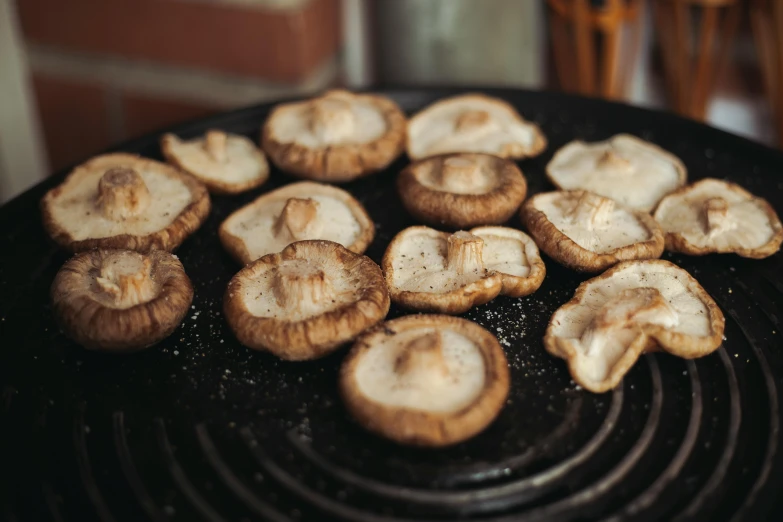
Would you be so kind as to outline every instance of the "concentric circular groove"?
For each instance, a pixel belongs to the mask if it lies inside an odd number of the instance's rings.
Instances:
[[[211,522],[225,522],[225,519],[208,503],[203,498],[194,487],[177,461],[170,444],[163,420],[158,418],[155,422],[158,441],[167,469],[180,490],[196,509],[203,518]]]
[[[262,516],[266,520],[277,522],[286,522],[291,520],[281,514],[270,505],[260,499],[242,483],[242,481],[232,472],[230,468],[221,457],[211,438],[205,425],[199,424],[195,427],[197,439],[209,463],[226,486],[256,514]]]
[[[662,473],[650,487],[624,507],[621,513],[616,514],[607,520],[614,522],[619,521],[626,517],[634,517],[642,511],[649,508],[659,497],[662,491],[676,479],[691,454],[697,440],[703,411],[703,403],[701,383],[696,365],[692,360],[687,360],[686,365],[690,376],[691,398],[691,410],[687,428],[680,446],[675,455]]]
[[[678,521],[685,520],[696,515],[710,496],[720,485],[724,478],[736,450],[737,440],[741,422],[740,395],[736,373],[724,347],[722,345],[717,352],[726,371],[729,388],[730,412],[728,431],[726,441],[720,458],[713,472],[706,483],[694,497],[685,509],[673,520]]]
[[[117,454],[123,473],[127,481],[140,504],[150,518],[156,522],[164,522],[169,519],[161,512],[148,492],[136,469],[127,441],[124,420],[124,412],[116,411],[113,416],[114,441]]]
[[[99,517],[102,522],[115,522],[116,520],[110,511],[100,491],[94,478],[86,443],[85,434],[86,430],[84,420],[86,405],[85,403],[81,403],[73,422],[73,436],[74,446],[83,486]]]
[[[501,501],[505,505],[511,506],[528,500],[537,495],[535,490],[540,489],[563,476],[584,462],[595,453],[607,438],[616,424],[622,410],[623,398],[623,387],[619,386],[613,391],[611,405],[606,418],[598,431],[582,449],[571,457],[548,469],[526,478],[505,483],[494,487],[463,491],[434,491],[389,485],[355,473],[331,463],[316,453],[313,449],[296,437],[290,439],[293,445],[311,462],[345,484],[390,499],[427,505],[448,506],[469,512],[483,512],[495,509],[494,503]]]
[[[780,424],[777,387],[768,362],[763,352],[758,346],[758,342],[745,326],[734,309],[730,307],[727,311],[739,327],[758,361],[763,374],[769,402],[769,437],[763,465],[753,486],[742,505],[732,518],[732,522],[742,519],[745,513],[753,504],[761,489],[766,483],[771,472],[780,439]]]

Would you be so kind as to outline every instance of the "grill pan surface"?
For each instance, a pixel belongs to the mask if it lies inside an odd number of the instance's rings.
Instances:
[[[575,387],[563,362],[546,354],[541,341],[549,316],[570,297],[583,277],[546,259],[548,276],[538,293],[519,299],[501,297],[464,315],[496,333],[507,354],[513,378],[509,400],[497,421],[475,439],[443,451],[401,448],[367,433],[349,419],[337,394],[337,371],[345,350],[313,363],[288,363],[244,348],[235,341],[221,314],[223,289],[239,267],[220,247],[216,228],[232,210],[291,179],[274,168],[270,183],[238,197],[213,197],[213,211],[204,226],[177,251],[196,288],[193,309],[176,333],[155,348],[128,357],[86,352],[58,332],[48,302],[49,284],[67,256],[47,239],[40,222],[38,201],[63,175],[53,177],[0,209],[0,519],[12,521],[158,521],[337,520],[368,521],[481,519],[486,520],[783,520],[783,454],[780,410],[783,399],[783,257],[779,254],[760,262],[727,256],[690,257],[665,254],[696,277],[724,310],[727,322],[725,343],[716,353],[694,362],[659,354],[643,356],[618,389],[598,396]],[[555,150],[572,139],[598,140],[625,131],[657,143],[683,159],[691,181],[710,176],[729,179],[768,199],[780,214],[783,210],[783,153],[672,115],[552,93],[489,89],[542,127],[550,143],[542,157],[520,162],[532,193],[550,189],[543,170]],[[400,159],[386,171],[345,187],[365,205],[377,226],[377,235],[367,254],[378,262],[393,234],[415,222],[404,212],[394,188],[395,176],[408,160]],[[188,138],[214,126],[255,138],[271,106],[261,105],[184,125],[172,130]],[[457,90],[384,90],[409,113]],[[118,148],[160,160],[157,134]],[[393,306],[389,318],[404,314]]]

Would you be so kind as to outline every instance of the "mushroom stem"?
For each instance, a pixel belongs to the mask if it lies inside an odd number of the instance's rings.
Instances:
[[[482,271],[484,270],[483,256],[482,256],[484,240],[479,237],[464,231],[459,231],[448,237],[447,260],[447,267],[455,271],[459,274]]]
[[[318,207],[317,201],[309,198],[289,198],[286,203],[281,213],[276,220],[274,226],[274,232],[277,237],[284,236],[295,240],[312,239],[317,232],[314,228],[317,224],[316,218]]]
[[[98,198],[97,203],[106,218],[117,221],[136,216],[144,212],[150,203],[150,193],[140,174],[131,168],[123,167],[115,167],[107,170],[98,183]]]
[[[291,260],[283,263],[277,268],[272,285],[274,296],[282,308],[295,308],[305,312],[316,309],[331,293],[331,283],[323,271],[318,269],[305,260]]]
[[[461,131],[479,127],[489,122],[490,116],[488,112],[483,110],[469,110],[462,113],[457,117],[455,125],[456,130]]]
[[[332,143],[339,142],[349,137],[353,134],[355,126],[355,119],[350,104],[346,101],[338,98],[330,97],[315,100],[311,106],[311,114],[310,127],[312,132],[319,138],[328,143]]]
[[[630,161],[629,161],[611,149],[606,149],[597,161],[597,165],[602,168],[614,168],[620,170],[626,170],[630,165]]]
[[[442,338],[438,331],[433,331],[417,337],[402,347],[401,352],[397,357],[394,364],[395,373],[408,380],[424,382],[430,382],[434,379],[441,379],[449,376],[449,370],[444,358]]]
[[[106,259],[96,279],[97,286],[112,302],[114,307],[124,309],[148,302],[153,299],[157,292],[156,286],[151,276],[151,262],[148,257],[136,254],[126,254],[122,259]]]
[[[729,206],[727,201],[721,197],[715,197],[705,200],[704,205],[704,214],[708,232],[710,236],[715,236],[732,228],[732,221],[728,215],[728,210]]]
[[[576,204],[569,214],[573,222],[577,222],[584,223],[588,229],[599,228],[608,224],[615,207],[615,202],[611,199],[602,197],[590,192],[585,191],[579,198]]]
[[[474,162],[464,158],[458,157],[449,157],[443,162],[440,173],[442,186],[448,190],[455,192],[461,192],[470,191],[481,184],[481,174],[479,165]]]
[[[206,133],[204,145],[207,152],[216,162],[225,162],[227,157],[227,150],[226,146],[227,142],[227,135],[225,132],[218,130],[211,130]]]

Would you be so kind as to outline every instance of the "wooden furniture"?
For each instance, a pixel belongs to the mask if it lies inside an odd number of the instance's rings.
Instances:
[[[698,120],[705,120],[708,102],[718,76],[724,68],[730,47],[740,19],[741,5],[740,0],[657,0],[653,2],[657,35],[663,58],[665,79],[668,93],[675,111]]]
[[[776,0],[753,0],[750,5],[750,21],[768,101],[774,117],[775,124],[778,134],[779,145],[783,148],[783,2]]]
[[[642,0],[604,0],[599,2],[586,0],[548,0],[550,29],[557,73],[561,87],[565,90],[582,94],[610,98],[623,97],[638,53],[641,29],[639,25]]]

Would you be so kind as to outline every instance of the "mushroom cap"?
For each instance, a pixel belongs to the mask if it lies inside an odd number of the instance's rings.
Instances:
[[[179,260],[168,252],[157,250],[144,254],[133,251],[108,249],[110,250],[93,250],[77,254],[64,264],[58,272],[51,287],[51,297],[54,314],[65,333],[85,348],[118,352],[133,351],[149,347],[169,336],[178,326],[188,311],[193,297],[193,287]]]
[[[528,187],[521,171],[513,162],[492,155],[477,153],[457,153],[427,158],[411,164],[401,172],[396,183],[403,203],[408,212],[416,218],[430,224],[458,228],[466,228],[479,225],[502,224],[511,218],[525,198]]]
[[[318,97],[306,101],[281,104],[274,109],[264,125],[262,132],[262,145],[264,150],[278,167],[299,177],[332,182],[345,182],[384,169],[403,151],[406,128],[406,116],[390,98],[372,94],[356,94],[343,90],[331,90]]]
[[[537,156],[546,148],[546,139],[538,126],[523,119],[513,106],[499,99],[480,94],[466,94],[440,100],[430,105],[412,117],[408,124],[407,153],[413,161],[429,156],[455,152],[482,152],[506,158],[520,158]]]
[[[249,139],[244,136],[228,133],[218,130],[210,130],[203,136],[189,140],[182,140],[176,135],[167,132],[161,139],[161,150],[167,161],[195,177],[206,185],[211,192],[219,194],[235,194],[246,191],[261,185],[269,179],[269,166],[263,152]]]
[[[402,444],[434,447],[450,445],[466,440],[485,429],[499,414],[509,392],[509,373],[507,360],[496,338],[489,332],[475,323],[461,318],[439,315],[416,315],[392,320],[362,335],[356,342],[341,366],[340,389],[348,410],[366,429]]]
[[[472,228],[469,233],[481,238],[484,242],[483,259],[487,269],[499,273],[502,280],[501,294],[513,297],[521,297],[535,292],[542,285],[546,272],[545,266],[540,256],[538,247],[532,238],[523,232],[512,228],[493,226]]]
[[[652,259],[660,257],[664,248],[664,238],[662,230],[649,214],[620,205],[613,200],[585,191],[558,191],[538,194],[530,199],[523,205],[520,215],[522,221],[541,249],[560,264],[575,270],[585,272],[599,272],[622,261],[640,259]]]
[[[336,187],[312,182],[298,182],[283,187],[263,195],[231,214],[219,227],[219,236],[222,244],[231,255],[245,265],[266,254],[278,252],[292,242],[307,239],[321,239],[336,242],[361,255],[373,240],[375,228],[373,223],[363,206],[347,192]]]
[[[571,375],[578,384],[593,392],[603,392],[615,387],[643,352],[660,349],[682,358],[691,359],[709,354],[720,346],[724,330],[724,316],[714,301],[693,277],[684,270],[665,260],[624,261],[598,276],[582,283],[571,300],[558,309],[552,316],[544,338],[544,345],[548,352],[567,361]]]
[[[46,193],[41,202],[43,224],[49,235],[60,245],[76,252],[97,248],[118,248],[145,252],[157,249],[170,251],[176,248],[204,222],[210,210],[209,194],[204,185],[170,165],[130,154],[113,153],[95,157],[74,169],[60,185]]]
[[[779,251],[783,237],[783,227],[773,207],[765,200],[752,194],[736,184],[713,178],[707,178],[674,192],[663,199],[656,210],[654,217],[665,232],[666,249],[693,255],[702,255],[710,253],[735,253],[743,257],[758,258],[767,257]]]
[[[483,304],[495,298],[503,288],[503,278],[501,274],[488,270],[484,265],[482,254],[484,243],[482,239],[467,232],[461,231],[451,234],[422,226],[414,226],[403,230],[392,239],[383,257],[382,266],[392,300],[397,304],[413,310],[454,314],[460,314],[477,305]]]
[[[627,134],[618,134],[605,141],[587,143],[578,140],[572,141],[557,151],[546,168],[548,177],[557,188],[567,190],[583,189],[613,199],[630,208],[651,212],[664,196],[685,184],[687,171],[680,159],[656,145]]]
[[[389,295],[380,268],[368,257],[356,254],[333,242],[320,240],[307,240],[292,243],[279,253],[265,255],[242,269],[231,279],[224,297],[224,312],[229,325],[242,345],[258,350],[266,350],[285,360],[309,360],[328,354],[366,329],[383,320],[390,307]]]

